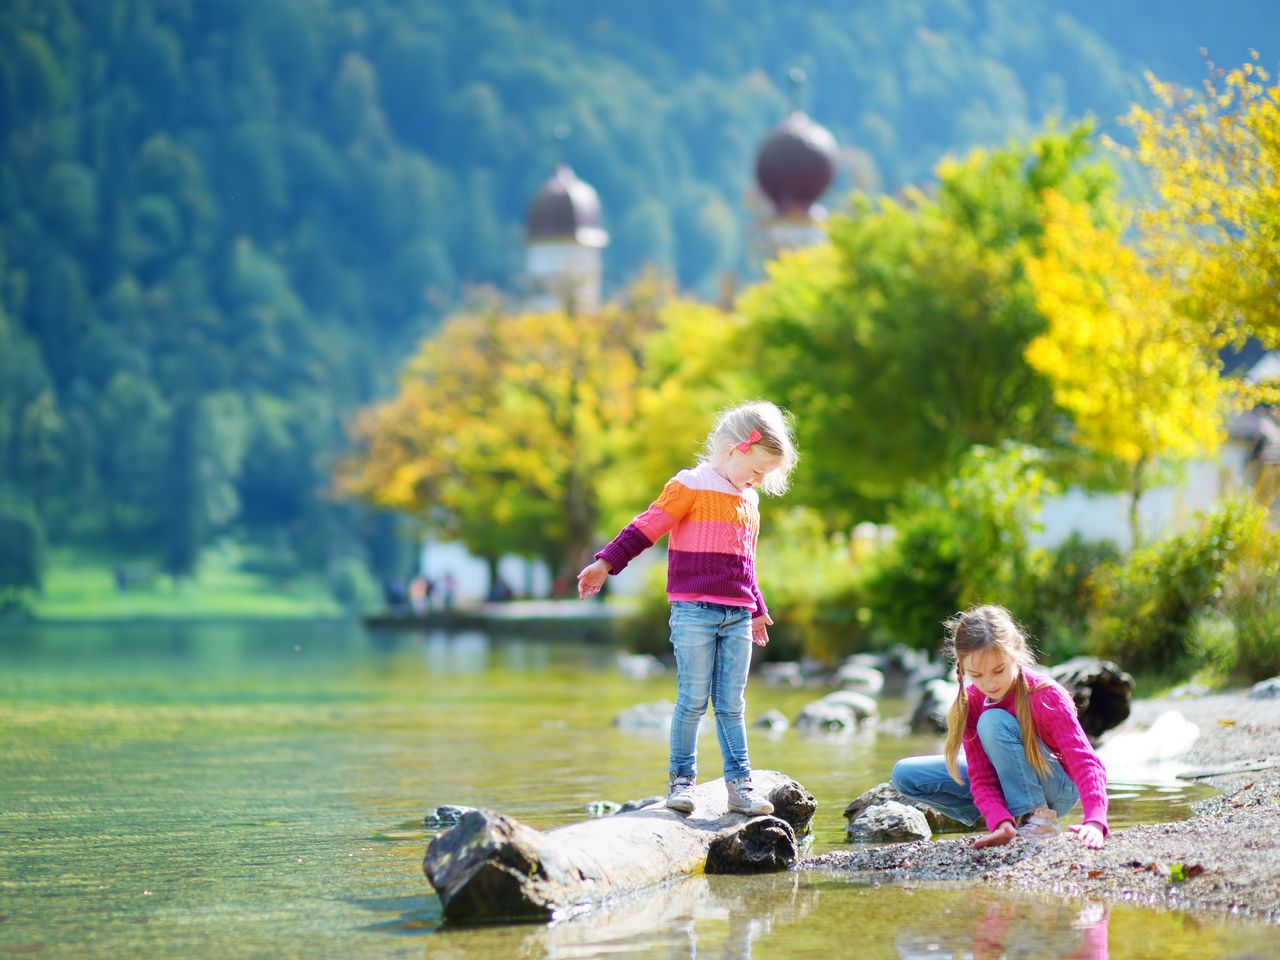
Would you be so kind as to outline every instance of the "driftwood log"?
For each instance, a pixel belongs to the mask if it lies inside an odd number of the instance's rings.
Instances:
[[[794,864],[798,856],[796,833],[806,829],[817,807],[813,797],[799,784],[775,771],[755,771],[756,787],[774,803],[775,815],[754,817],[728,812],[724,780],[709,781],[695,788],[696,810],[687,816],[667,809],[660,802],[641,809],[540,832],[494,811],[476,810],[466,814],[456,826],[437,835],[427,848],[422,869],[440,897],[445,918],[452,921],[481,921],[558,918],[584,911],[610,898],[638,891],[669,879],[705,871],[712,873],[755,872],[784,869]]]

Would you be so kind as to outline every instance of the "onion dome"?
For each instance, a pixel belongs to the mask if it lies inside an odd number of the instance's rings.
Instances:
[[[544,182],[535,195],[528,213],[526,239],[528,243],[545,242],[571,242],[588,247],[604,247],[608,241],[608,236],[601,226],[601,212],[599,198],[594,188],[578,178],[568,166],[558,165],[550,178]]]
[[[813,204],[831,184],[836,170],[837,144],[832,134],[801,111],[794,110],[772,130],[760,148],[756,163],[756,177],[760,187],[773,203],[778,215],[785,217],[807,217]]]

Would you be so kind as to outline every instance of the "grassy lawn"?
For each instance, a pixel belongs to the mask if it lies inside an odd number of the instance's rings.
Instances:
[[[116,564],[100,557],[84,557],[71,552],[53,551],[47,568],[42,593],[33,598],[32,612],[40,620],[98,620],[156,618],[305,618],[342,616],[343,610],[317,578],[299,577],[284,581],[239,570],[215,556],[203,560],[196,578],[176,583],[169,576],[127,563],[121,564],[138,576],[122,591],[116,583]]]

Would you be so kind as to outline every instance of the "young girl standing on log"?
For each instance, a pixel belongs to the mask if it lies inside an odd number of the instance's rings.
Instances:
[[[771,813],[774,806],[753,788],[746,736],[744,695],[753,644],[766,646],[771,620],[756,579],[755,555],[759,526],[757,486],[773,496],[785,492],[797,456],[788,416],[771,402],[748,403],[722,413],[706,442],[700,461],[668,481],[658,499],[621,531],[577,576],[582,599],[598,593],[608,575],[619,573],[635,557],[669,533],[667,596],[671,605],[670,626],[677,667],[677,696],[671,729],[667,808],[687,813],[694,809],[697,733],[709,699],[714,709],[730,810],[756,815]]]
[[[907,757],[893,766],[892,783],[903,794],[971,826],[982,815],[990,832],[972,843],[975,848],[1006,844],[1017,836],[1042,837],[1058,833],[1058,818],[1081,801],[1085,822],[1069,828],[1087,848],[1101,848],[1107,832],[1106,772],[1081,727],[1071,695],[1049,677],[1030,669],[1035,660],[1024,635],[1005,608],[988,604],[965,611],[948,620],[944,652],[955,664],[960,690],[949,712],[944,756]],[[962,745],[965,757],[957,758]]]

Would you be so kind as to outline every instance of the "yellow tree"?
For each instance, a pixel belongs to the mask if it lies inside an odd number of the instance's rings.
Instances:
[[[1252,335],[1269,347],[1280,347],[1280,88],[1257,63],[1257,51],[1251,51],[1252,61],[1228,72],[1209,63],[1210,73],[1201,90],[1179,89],[1148,74],[1148,80],[1161,105],[1151,110],[1135,105],[1125,119],[1135,133],[1135,146],[1118,150],[1141,165],[1151,177],[1155,201],[1138,219],[1144,249],[1172,286],[1184,312],[1210,325],[1222,343],[1240,343]]]
[[[703,303],[672,299],[659,308],[656,326],[646,336],[643,345],[643,362],[635,400],[635,418],[630,428],[612,433],[613,467],[605,471],[601,490],[602,512],[607,528],[617,529],[653,499],[673,473],[694,462],[719,409],[751,398],[747,351],[743,350],[744,322],[740,316]]]
[[[1139,501],[1149,482],[1151,468],[1160,460],[1180,460],[1215,449],[1221,442],[1223,418],[1231,385],[1220,377],[1218,358],[1202,324],[1180,311],[1166,279],[1121,240],[1115,229],[1093,223],[1090,208],[1049,192],[1045,198],[1046,217],[1041,256],[1027,259],[1028,274],[1034,286],[1037,307],[1049,322],[1045,332],[1030,342],[1025,352],[1028,363],[1053,381],[1055,401],[1073,416],[1077,442],[1084,448],[1115,458],[1127,469],[1130,527],[1134,545],[1140,542]]]
[[[642,339],[655,323],[656,297],[638,296],[586,316],[557,312],[504,315],[494,309],[452,318],[424,342],[404,373],[398,395],[362,413],[353,428],[358,450],[341,465],[337,479],[342,492],[378,506],[417,515],[427,530],[458,538],[493,567],[504,552],[541,557],[561,577],[572,572],[595,540],[598,514],[597,477],[612,455],[606,437],[611,428],[632,421]]]

